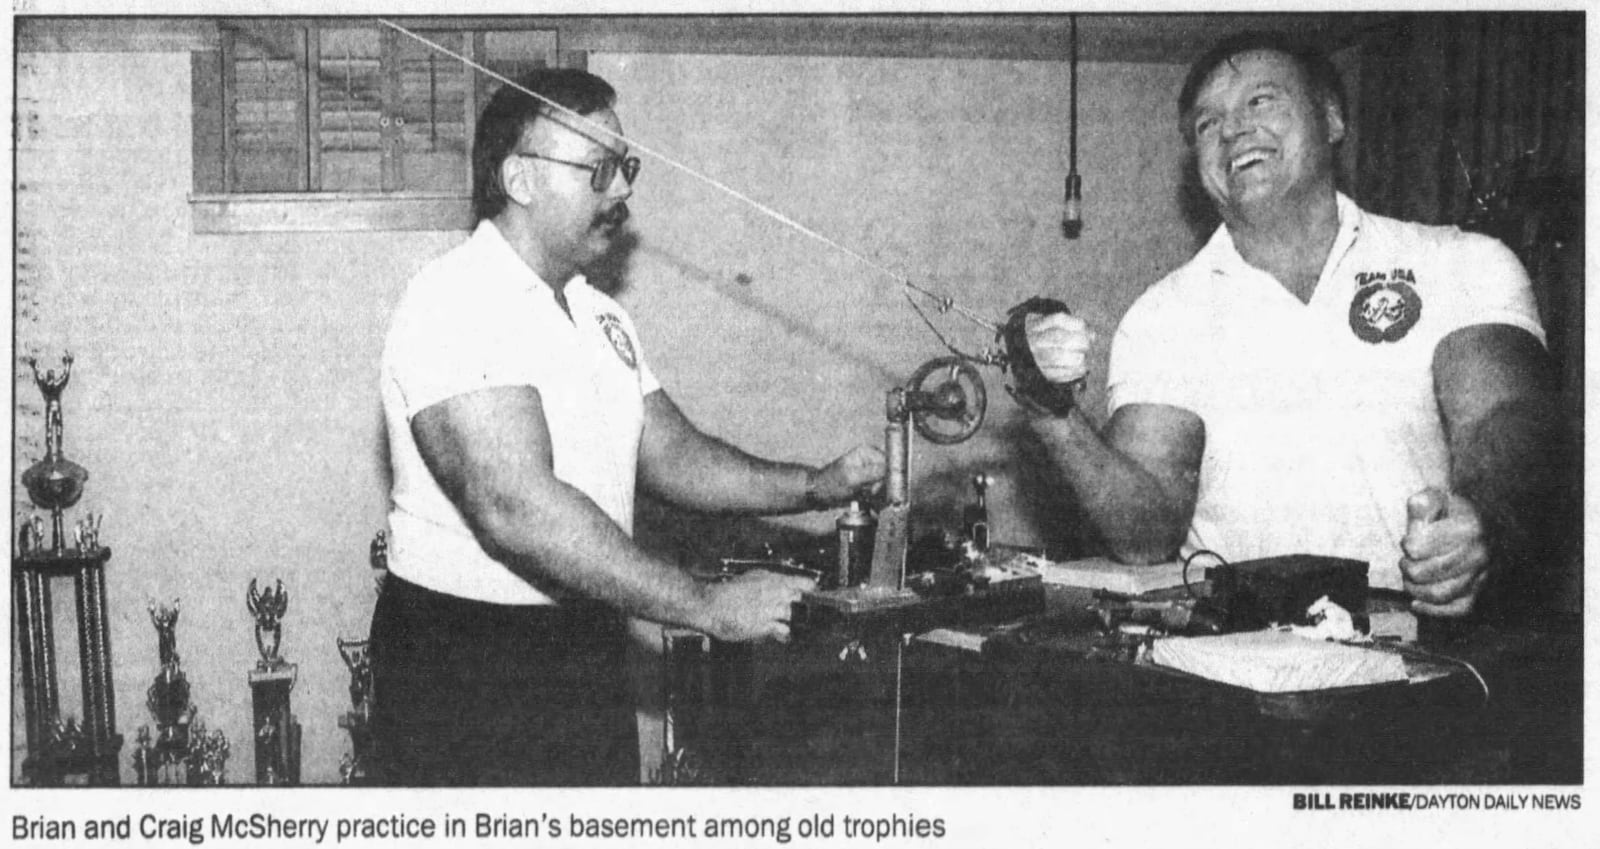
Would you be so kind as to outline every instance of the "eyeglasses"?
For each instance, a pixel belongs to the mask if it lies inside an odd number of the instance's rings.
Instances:
[[[547,161],[587,170],[592,173],[590,184],[593,191],[603,193],[609,188],[619,169],[628,185],[633,184],[641,168],[641,160],[637,157],[610,156],[597,163],[588,163],[566,160],[535,153],[517,152],[517,156]]]

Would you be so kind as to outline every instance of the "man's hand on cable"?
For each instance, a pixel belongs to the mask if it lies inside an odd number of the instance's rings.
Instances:
[[[1095,336],[1084,320],[1068,313],[1058,312],[1049,314],[1031,314],[1026,317],[1024,326],[1028,345],[1037,366],[1045,378],[1052,383],[1067,384],[1085,377],[1088,371],[1088,354]]]
[[[1490,559],[1482,522],[1474,505],[1467,499],[1431,486],[1411,496],[1407,502],[1408,523],[1401,545],[1404,556],[1399,560],[1405,589],[1414,599],[1413,608],[1416,612],[1433,616],[1460,617],[1469,614],[1487,575]]]
[[[881,449],[865,445],[858,445],[836,459],[828,465],[809,474],[807,478],[807,502],[817,509],[841,505],[880,489],[887,470],[885,455]]]
[[[726,582],[707,585],[705,590],[712,604],[712,621],[708,629],[712,637],[725,641],[739,642],[769,639],[786,642],[790,633],[789,623],[793,604],[801,599],[801,593],[812,588],[816,581],[806,577],[753,570]]]

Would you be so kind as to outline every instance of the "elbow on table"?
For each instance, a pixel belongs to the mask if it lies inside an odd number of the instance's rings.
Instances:
[[[1154,565],[1173,561],[1177,557],[1178,544],[1168,546],[1143,544],[1139,542],[1110,547],[1109,555],[1112,559],[1124,564],[1136,566]]]
[[[1119,534],[1106,534],[1105,539],[1109,556],[1116,561],[1130,565],[1151,565],[1169,562],[1175,559],[1187,533],[1186,524],[1164,523],[1162,527],[1143,524]]]

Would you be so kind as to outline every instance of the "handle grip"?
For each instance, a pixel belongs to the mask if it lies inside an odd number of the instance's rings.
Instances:
[[[1080,379],[1066,384],[1050,382],[1042,373],[1027,342],[1026,319],[1031,315],[1071,314],[1065,303],[1055,299],[1035,296],[1008,310],[1008,319],[998,335],[1005,352],[1005,367],[1011,371],[1016,385],[1008,388],[1019,401],[1057,416],[1065,415],[1075,406],[1076,390],[1084,382]]]

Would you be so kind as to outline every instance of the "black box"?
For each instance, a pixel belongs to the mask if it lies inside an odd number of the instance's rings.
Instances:
[[[1230,632],[1257,630],[1273,624],[1310,624],[1305,610],[1324,595],[1357,618],[1365,619],[1368,587],[1367,582],[1368,562],[1317,555],[1296,554],[1225,564],[1208,569],[1207,576],[1211,584],[1211,600],[1222,616],[1224,630]]]

